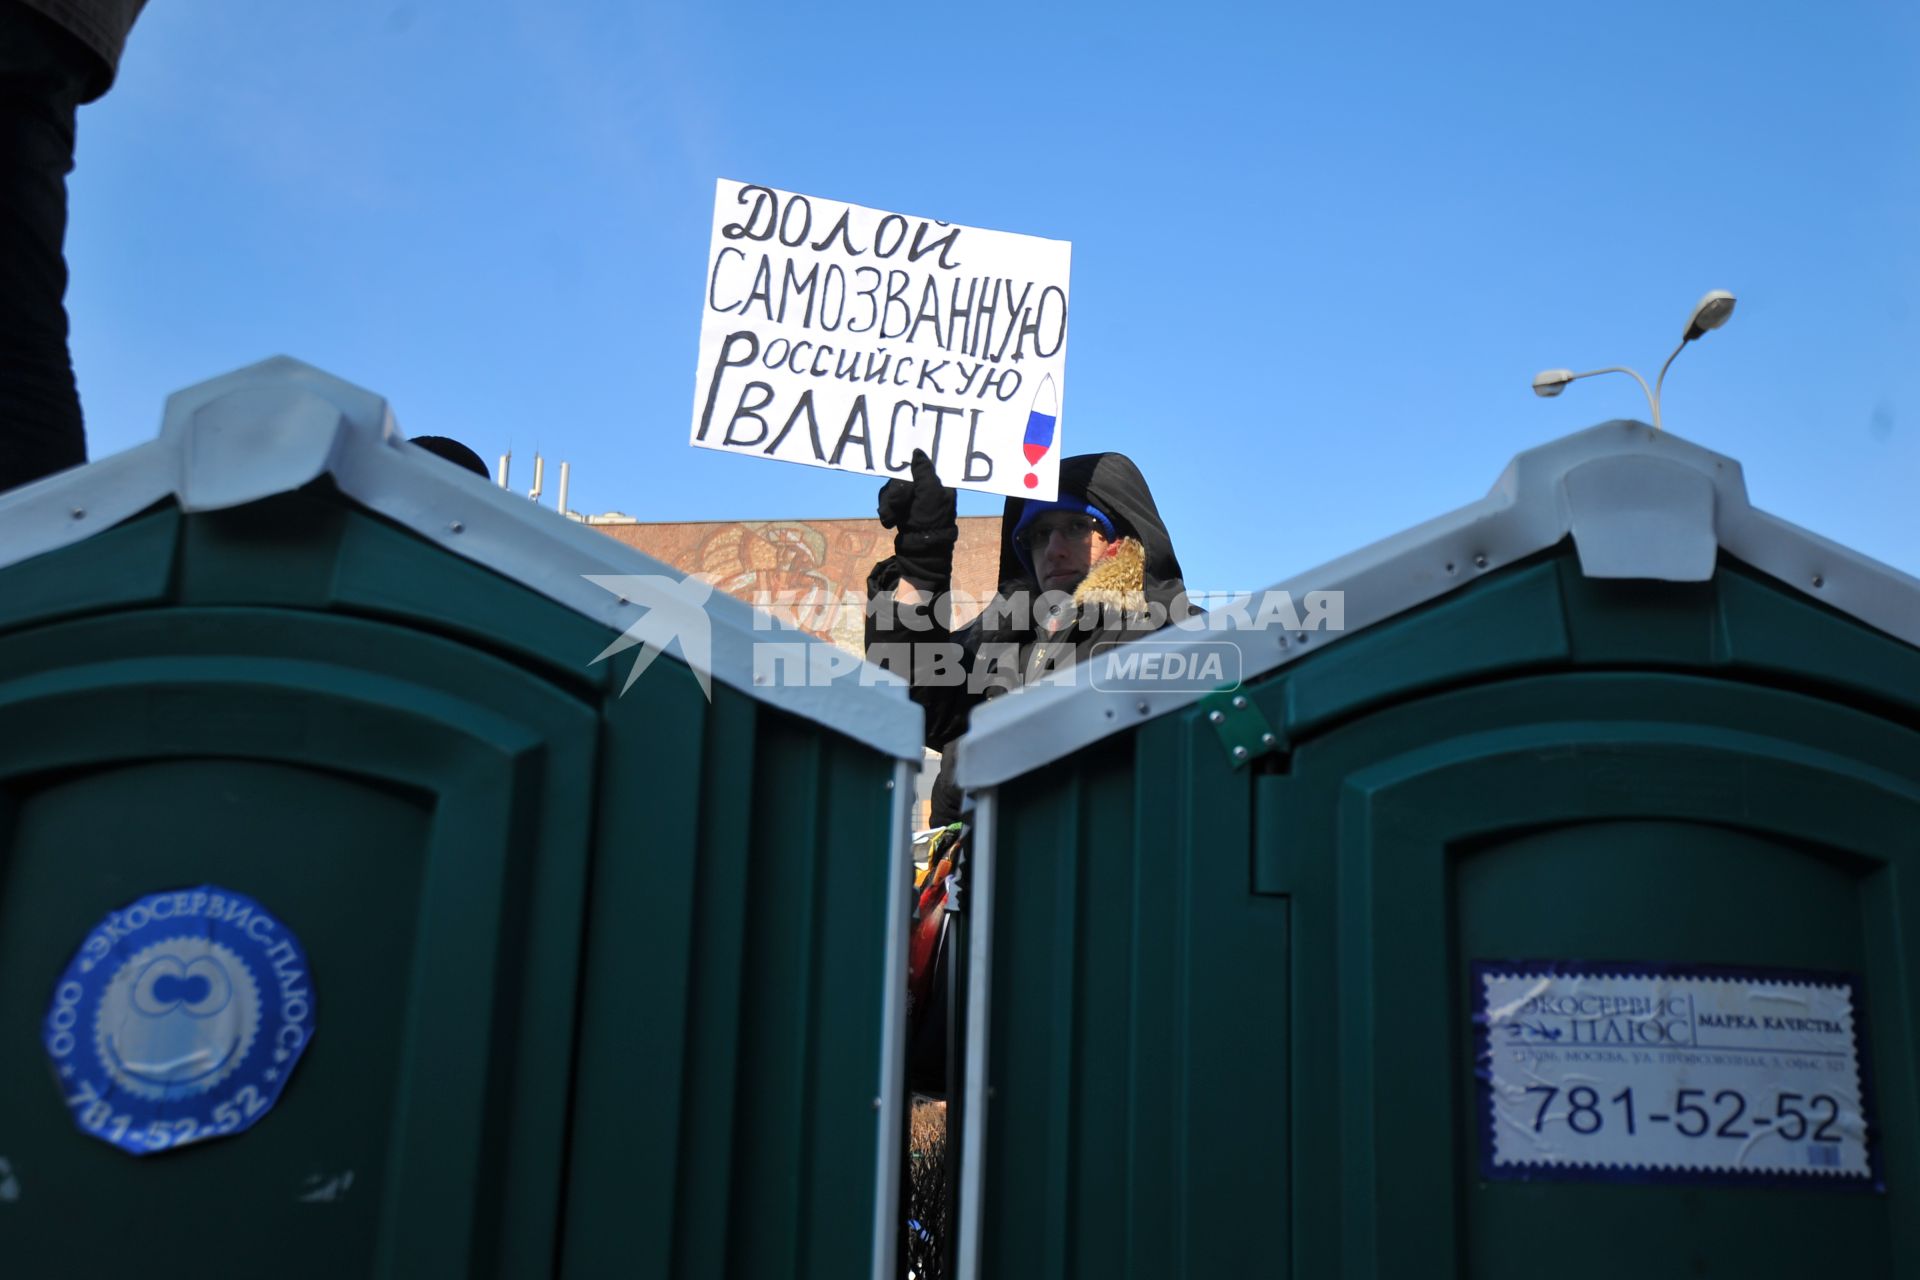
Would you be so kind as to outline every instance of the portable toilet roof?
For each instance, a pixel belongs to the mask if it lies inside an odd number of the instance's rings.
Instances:
[[[921,714],[900,678],[873,668],[865,671],[849,656],[674,568],[406,444],[385,398],[282,355],[184,389],[168,398],[158,439],[0,496],[0,570],[96,535],[169,498],[185,513],[236,507],[297,490],[325,475],[352,501],[456,554],[654,649],[674,648],[703,684],[713,678],[779,710],[808,719],[903,760],[921,759]],[[780,663],[755,665],[755,644],[781,646]],[[712,646],[704,653],[695,637],[703,614]]]
[[[1721,551],[1805,596],[1910,644],[1920,646],[1920,580],[1750,505],[1740,463],[1635,420],[1612,420],[1516,455],[1484,498],[1282,582],[1253,597],[1304,603],[1312,593],[1333,593],[1344,605],[1338,628],[1305,631],[1237,626],[1231,616],[1153,635],[1153,642],[1192,659],[1225,643],[1238,650],[1238,680],[1247,683],[1571,538],[1586,578],[1703,582],[1712,579]],[[1192,704],[1208,694],[1205,688],[1102,690],[1077,679],[1021,691],[978,707],[958,748],[958,782],[969,790],[992,786],[1124,729]]]

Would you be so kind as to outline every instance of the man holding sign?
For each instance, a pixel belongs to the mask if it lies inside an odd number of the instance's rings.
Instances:
[[[926,745],[943,751],[964,732],[974,705],[1023,685],[1066,679],[1096,647],[1139,637],[1192,615],[1179,562],[1145,479],[1131,460],[1118,452],[1069,457],[1060,463],[1057,500],[1008,499],[1003,517],[998,593],[974,622],[956,634],[950,628],[949,593],[957,532],[955,499],[923,452],[911,458],[911,480],[891,480],[880,492],[878,517],[895,532],[895,555],[876,564],[868,580],[867,646],[869,659],[907,678],[927,715]],[[962,798],[944,766],[933,793],[931,819],[936,827],[958,820]]]
[[[1144,480],[1132,462],[1118,453],[1060,459],[1070,248],[1066,242],[929,220],[723,179],[716,190],[690,440],[697,447],[891,478],[881,493],[880,518],[896,532],[895,556],[877,565],[869,579],[868,657],[908,678],[928,715],[927,743],[943,749],[964,731],[973,705],[1010,688],[1060,676],[1101,643],[1129,639],[1189,615],[1179,563]],[[957,486],[1007,495],[998,594],[985,612],[957,636],[948,625]],[[944,772],[935,789],[933,818],[943,824],[958,817],[959,796]]]

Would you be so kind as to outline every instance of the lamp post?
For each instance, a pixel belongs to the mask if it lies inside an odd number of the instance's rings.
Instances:
[[[1660,394],[1667,370],[1684,347],[1707,332],[1722,327],[1733,312],[1736,300],[1732,293],[1722,290],[1713,290],[1704,295],[1693,309],[1682,339],[1663,365],[1654,385],[1650,388],[1643,377],[1629,367],[1613,366],[1582,372],[1562,368],[1545,370],[1535,375],[1531,383],[1535,394],[1543,398],[1558,396],[1573,380],[1610,372],[1624,373],[1634,378],[1647,397],[1652,415],[1652,424],[1656,432],[1661,429]]]

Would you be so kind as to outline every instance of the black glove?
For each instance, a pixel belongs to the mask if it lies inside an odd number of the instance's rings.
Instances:
[[[877,514],[883,526],[895,529],[895,556],[902,576],[914,582],[942,587],[950,580],[953,548],[958,539],[955,493],[941,483],[926,452],[916,449],[910,460],[911,478],[890,480],[880,489]]]

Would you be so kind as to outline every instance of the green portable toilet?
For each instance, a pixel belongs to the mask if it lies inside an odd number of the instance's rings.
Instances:
[[[1614,422],[1518,456],[1486,499],[1293,580],[1198,630],[1139,638],[1083,665],[1078,686],[1025,691],[982,708],[960,748],[960,779],[976,796],[960,1245],[963,1277],[1300,1277],[1920,1277],[1920,1154],[1915,1026],[1920,968],[1920,582],[1750,507],[1737,463],[1638,424]]]
[[[401,441],[383,400],[304,365],[278,358],[172,396],[159,440],[0,498],[0,1125],[0,1253],[7,1275],[850,1277],[891,1275],[902,1089],[901,1053],[909,781],[920,755],[921,716],[900,687],[636,552]]]

